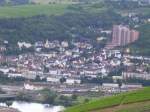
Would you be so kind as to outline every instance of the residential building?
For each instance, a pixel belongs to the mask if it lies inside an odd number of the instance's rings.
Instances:
[[[150,74],[146,73],[135,73],[127,72],[123,72],[122,75],[123,79],[137,79],[150,80]]]
[[[137,31],[132,29],[132,30],[129,28],[125,26],[121,25],[114,25],[113,27],[112,40],[112,44],[115,46],[123,46],[131,43],[135,41],[139,38],[139,32]]]

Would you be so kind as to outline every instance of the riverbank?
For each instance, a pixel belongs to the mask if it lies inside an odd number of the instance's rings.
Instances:
[[[65,108],[65,107],[58,105],[51,105],[47,104],[35,103],[32,102],[28,103],[30,102],[17,101],[13,101],[11,105],[9,107],[11,108],[7,108],[7,104],[5,103],[1,103],[2,108],[3,106],[3,111],[0,110],[0,112],[59,112],[64,110]]]
[[[0,107],[0,112],[21,112],[17,110],[18,109],[4,107]]]

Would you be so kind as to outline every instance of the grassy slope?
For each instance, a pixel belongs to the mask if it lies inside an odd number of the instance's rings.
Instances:
[[[150,100],[150,88],[145,88],[142,90],[131,92],[126,93],[114,96],[101,99],[100,100],[92,101],[88,103],[84,104],[80,104],[76,106],[68,108],[65,112],[86,112],[94,110],[97,110],[109,107],[116,106],[122,104],[126,104],[138,102]]]
[[[50,2],[54,2],[55,1],[57,3],[71,3],[70,0],[28,0],[31,2],[41,4],[49,4]]]
[[[19,17],[29,17],[37,15],[59,15],[64,13],[68,5],[64,4],[52,4],[48,5],[29,5],[13,6],[6,6],[0,7],[0,18],[4,18]]]
[[[122,108],[114,112],[150,112],[150,102],[140,102],[142,103],[138,103],[129,105],[124,108]]]
[[[72,10],[68,9],[68,6],[71,4],[39,4],[33,5],[29,4],[31,5],[26,5],[10,6],[0,6],[0,18],[8,18],[25,17],[30,17],[38,15],[48,15],[46,16],[55,15],[59,15],[69,12],[74,11],[72,12],[76,11],[74,12],[80,12],[80,8],[79,10]],[[99,13],[104,11],[107,10],[107,7],[103,6],[96,7],[93,5],[86,5],[86,4],[81,6],[85,12],[86,11],[93,13]]]

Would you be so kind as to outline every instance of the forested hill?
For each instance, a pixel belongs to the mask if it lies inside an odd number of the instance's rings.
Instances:
[[[8,40],[10,44],[15,44],[19,41],[35,42],[36,41],[48,39],[63,39],[70,39],[78,37],[92,38],[92,39],[102,35],[100,35],[100,33],[99,29],[111,29],[112,24],[118,24],[125,20],[120,15],[106,7],[103,3],[99,3],[101,4],[84,4],[80,5],[60,4],[38,5],[32,5],[12,6],[8,6],[0,7],[0,39],[3,40]]]
[[[0,5],[4,6],[5,5],[17,5],[30,4],[48,4],[61,3],[71,3],[75,2],[73,1],[78,2],[78,0],[0,0]]]
[[[4,6],[0,6],[0,41],[8,40],[9,44],[15,45],[19,41],[33,42],[41,40],[49,39],[49,40],[53,39],[58,39],[62,40],[67,39],[67,40],[75,38],[81,38],[79,37],[89,38],[93,40],[101,36],[110,38],[110,35],[101,34],[101,30],[112,30],[112,25],[116,24],[120,24],[129,25],[132,27],[139,26],[138,30],[140,31],[140,38],[137,42],[130,46],[132,51],[137,51],[133,53],[142,54],[149,55],[149,47],[150,43],[149,25],[144,25],[147,18],[150,18],[150,7],[146,6],[140,6],[136,3],[132,1],[112,2],[108,0],[104,1],[105,0],[97,0],[101,3],[91,3],[91,1],[98,1],[96,0],[78,0],[85,3],[81,4],[67,4],[68,0],[62,0],[67,2],[64,4],[50,3],[44,4],[41,2],[45,1],[49,1],[47,0],[32,0],[0,0],[0,4]],[[130,12],[134,12],[130,14],[136,14],[132,17],[128,16]],[[18,5],[20,4],[27,4],[25,5]],[[41,3],[37,3],[37,1],[40,2]],[[36,2],[37,4],[33,3]]]
[[[102,1],[104,0],[0,0],[0,5],[4,6],[7,5],[16,5],[31,4],[72,4],[83,3],[87,3],[96,2],[97,3]]]
[[[43,16],[45,15],[31,17],[29,18],[15,18],[9,19],[11,18],[5,19],[0,19],[0,38],[4,40],[8,40],[10,44],[11,43],[18,43],[16,42],[23,40],[21,41],[33,42],[41,40],[50,39],[48,40],[55,39],[59,39],[61,40],[68,39],[68,40],[73,38],[78,37],[95,38],[99,36],[99,31],[95,31],[99,28],[107,28],[105,29],[111,28],[112,24],[118,23],[121,22],[122,18],[117,14],[113,12],[109,11],[108,10],[106,14],[105,10],[103,13],[96,13],[98,14],[92,13],[81,13],[83,12],[77,13],[68,13],[58,16]]]
[[[10,5],[17,5],[28,4],[29,2],[29,0],[0,0],[0,4],[1,6]]]

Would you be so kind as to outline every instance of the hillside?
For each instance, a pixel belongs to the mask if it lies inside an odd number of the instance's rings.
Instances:
[[[30,4],[48,4],[61,3],[70,3],[73,1],[71,0],[0,0],[0,5],[4,6],[9,5],[17,5]]]
[[[103,12],[109,8],[106,7],[102,4],[95,5],[89,4],[76,5],[75,3],[75,5],[69,4],[61,4],[57,3],[59,4],[34,4],[18,5],[12,5],[0,6],[0,18],[12,18],[27,17],[25,18],[30,17],[37,16],[39,15],[54,16],[62,15],[68,13],[76,13],[87,12],[87,11],[91,13],[99,13]]]
[[[16,43],[21,40],[24,41],[33,42],[41,40],[50,39],[70,39],[74,37],[77,37],[82,36],[88,38],[94,38],[98,35],[95,31],[96,28],[106,27],[109,28],[113,23],[121,21],[121,17],[117,14],[113,12],[109,11],[104,7],[100,7],[96,8],[88,5],[78,6],[70,6],[64,5],[53,4],[49,5],[32,5],[14,6],[10,8],[8,7],[9,10],[5,10],[3,6],[0,10],[0,38],[8,40],[10,43]],[[30,16],[38,14],[37,15],[37,16],[30,17]],[[92,29],[87,28],[91,25]],[[20,7],[27,7],[25,8],[21,8],[20,10]],[[27,18],[22,18],[22,17],[26,17]],[[45,7],[43,6],[47,6],[47,8]],[[49,16],[46,15],[51,15]]]
[[[66,4],[77,3],[80,1],[78,0],[29,0],[29,3],[44,4],[57,3],[62,3]]]
[[[100,32],[96,30],[100,28],[104,29],[111,30],[113,24],[127,24],[134,25],[134,22],[128,18],[123,16],[127,14],[132,11],[138,14],[140,18],[145,18],[149,17],[150,13],[149,14],[150,7],[139,7],[135,4],[130,3],[126,2],[121,5],[119,4],[113,4],[109,2],[101,2],[104,0],[97,0],[101,3],[97,4],[71,4],[68,2],[73,0],[60,0],[66,3],[61,3],[49,4],[49,1],[53,1],[55,0],[0,0],[0,4],[4,4],[6,5],[0,7],[0,40],[7,40],[11,43],[16,43],[19,41],[24,41],[33,42],[41,40],[50,39],[69,39],[81,37],[90,38],[94,39],[97,37],[101,36]],[[132,54],[149,55],[150,51],[149,48],[150,42],[150,38],[149,30],[150,26],[149,24],[140,26],[139,30],[140,32],[140,39],[135,43],[126,47],[130,47]],[[88,3],[91,1],[98,1],[96,0],[80,0],[80,2]],[[8,5],[4,2],[7,1]],[[22,5],[16,5],[18,4],[24,4]],[[10,5],[13,3],[14,5]]]
[[[0,7],[0,18],[9,18],[24,17],[29,17],[37,15],[49,15],[47,16],[54,15],[60,15],[64,13],[66,8],[67,8],[68,5],[62,4],[51,4],[49,5],[29,5],[13,6],[6,6]]]
[[[131,47],[131,51],[133,54],[137,54],[148,55],[149,57],[150,53],[150,31],[149,33],[150,27],[150,23],[146,23],[148,24],[145,24],[139,27],[138,29],[140,32],[140,36],[139,40],[136,41],[136,42],[129,46],[130,49]]]
[[[28,4],[29,2],[29,0],[0,0],[0,4],[1,6],[10,5],[17,5]]]
[[[114,96],[104,98],[94,101],[89,102],[84,104],[80,104],[73,107],[68,108],[65,112],[131,112],[131,110],[133,110],[132,112],[150,112],[148,111],[141,111],[144,110],[149,110],[150,108],[150,88],[144,88],[144,89],[132,92],[130,92]],[[137,109],[139,105],[140,109]],[[137,111],[135,110],[136,108],[137,110]]]
[[[92,3],[90,2],[94,3],[92,2],[97,3],[102,1],[104,0],[0,0],[0,5],[4,6],[7,5],[16,5],[31,4],[71,4],[86,3]]]

